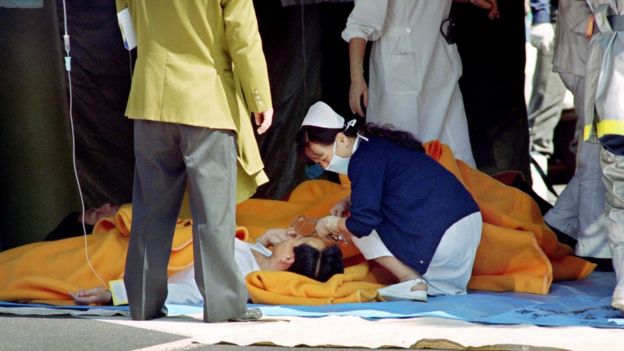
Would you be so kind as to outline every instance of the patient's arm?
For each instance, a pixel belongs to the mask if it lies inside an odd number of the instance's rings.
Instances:
[[[89,305],[94,304],[101,305],[110,303],[112,299],[112,296],[110,292],[100,287],[86,290],[80,290],[73,293],[69,291],[69,294],[73,299],[76,305]]]
[[[286,229],[278,228],[269,229],[259,237],[256,240],[256,242],[265,246],[275,245],[276,244],[296,236],[295,232],[290,228]]]

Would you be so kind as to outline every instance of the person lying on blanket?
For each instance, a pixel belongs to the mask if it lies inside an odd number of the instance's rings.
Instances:
[[[353,242],[368,260],[374,260],[395,275],[401,282],[378,290],[379,295],[386,300],[413,300],[426,301],[427,295],[446,295],[465,294],[481,235],[482,219],[478,206],[470,194],[455,176],[426,154],[420,141],[408,132],[394,130],[389,125],[380,126],[369,123],[357,129],[355,119],[345,125],[344,119],[323,102],[318,102],[311,106],[303,122],[297,137],[299,156],[308,163],[317,163],[326,170],[348,175],[351,181],[351,196],[342,200],[331,211],[331,215],[320,219],[315,226],[316,234],[322,238],[328,237]]]
[[[63,239],[83,235],[86,231],[86,234],[91,234],[95,224],[102,218],[113,216],[119,208],[119,206],[109,203],[105,203],[97,207],[92,207],[82,212],[71,212],[49,233],[45,237],[42,241],[50,241]]]
[[[297,236],[291,229],[268,229],[254,244],[237,239],[235,241],[235,260],[238,267],[243,276],[255,271],[288,271],[296,273],[324,282],[336,274],[344,272],[342,256],[341,252],[333,240],[323,240],[315,236]],[[168,279],[168,294],[165,303],[184,304],[193,304],[202,303],[203,299],[194,279],[194,269],[192,265],[187,268],[175,274]],[[113,300],[110,292],[102,287],[77,291],[70,294],[77,305],[108,304]],[[272,246],[272,250],[266,248]]]

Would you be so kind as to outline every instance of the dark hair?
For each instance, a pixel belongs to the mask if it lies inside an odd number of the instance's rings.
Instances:
[[[364,119],[356,118],[356,127],[350,127],[346,129],[335,129],[312,126],[302,126],[297,135],[297,152],[301,160],[307,164],[315,163],[307,157],[305,153],[307,145],[311,142],[323,145],[330,145],[334,143],[337,134],[341,132],[350,137],[353,137],[359,134],[365,137],[375,137],[384,139],[420,152],[425,152],[421,142],[409,132],[397,130],[390,124],[378,125],[374,123],[367,123],[358,127],[359,121]]]
[[[302,244],[294,248],[295,260],[288,270],[288,271],[300,274],[319,281],[325,282],[331,278],[334,274],[343,273],[344,269],[342,254],[337,245],[331,246],[321,251],[307,244]]]
[[[421,152],[425,151],[421,141],[417,139],[414,135],[408,132],[395,129],[391,124],[378,125],[374,123],[367,123],[359,129],[359,134],[365,137],[375,137],[384,139],[417,151]]]

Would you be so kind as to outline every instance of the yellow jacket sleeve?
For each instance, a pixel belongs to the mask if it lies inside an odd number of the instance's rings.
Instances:
[[[264,112],[272,107],[269,80],[267,70],[266,60],[257,58],[264,58],[261,39],[259,35],[256,16],[252,1],[246,0],[222,0],[226,38],[236,74],[240,82],[246,104],[250,112]]]
[[[118,12],[128,7],[127,0],[116,0],[116,6],[117,12]]]

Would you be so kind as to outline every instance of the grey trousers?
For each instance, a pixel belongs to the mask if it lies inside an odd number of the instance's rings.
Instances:
[[[549,156],[553,154],[554,150],[553,138],[554,130],[560,120],[566,89],[559,75],[553,71],[553,53],[547,53],[543,50],[538,50],[537,54],[535,71],[533,79],[533,88],[528,107],[529,130],[531,146],[531,151],[540,153]]]
[[[605,227],[610,249],[611,249],[613,265],[616,276],[616,285],[612,298],[620,300],[624,299],[624,156],[614,154],[605,149],[601,150],[601,162],[603,174],[603,180],[607,191],[605,199],[605,214],[607,221]]]
[[[558,198],[552,209],[545,214],[544,219],[550,225],[575,238],[577,242],[575,253],[580,256],[603,258],[612,257],[605,232],[603,215],[605,202],[605,190],[600,161],[600,153],[603,148],[600,144],[590,143],[583,140],[583,132],[585,125],[584,111],[585,79],[579,76],[561,72],[561,77],[566,87],[573,92],[575,109],[578,117],[575,135],[578,141],[576,152],[576,168],[574,174]]]
[[[133,218],[124,279],[129,301],[131,317],[137,320],[144,320],[162,316],[164,303],[167,295],[167,269],[175,226],[185,188],[188,187],[193,221],[193,244],[195,279],[204,300],[204,320],[210,322],[238,318],[246,312],[246,290],[234,259],[234,245],[236,190],[236,146],[233,132],[229,131],[137,120],[134,124],[135,169],[133,195]]]

